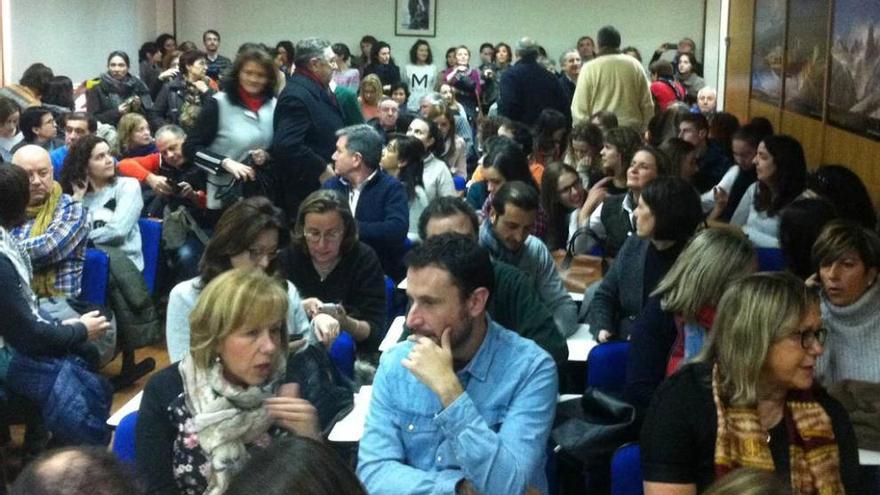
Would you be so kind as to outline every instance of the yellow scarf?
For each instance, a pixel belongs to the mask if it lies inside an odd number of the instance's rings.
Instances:
[[[34,219],[34,223],[30,231],[29,237],[33,238],[44,234],[50,225],[54,217],[54,214],[62,195],[62,190],[59,182],[54,182],[48,199],[41,205],[26,208],[28,219]],[[35,294],[41,297],[48,297],[62,295],[55,287],[56,273],[54,267],[48,267],[43,269],[38,273],[34,273],[31,286]]]

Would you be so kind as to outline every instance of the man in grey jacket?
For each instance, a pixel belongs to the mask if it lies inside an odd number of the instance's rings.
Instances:
[[[567,337],[577,330],[577,310],[574,302],[566,290],[561,279],[556,270],[555,263],[548,249],[541,240],[529,234],[532,229],[536,219],[539,201],[538,194],[534,189],[519,181],[506,182],[494,195],[491,206],[490,216],[480,228],[479,243],[488,250],[493,259],[502,261],[515,266],[533,279],[537,290],[546,305],[553,315],[557,327]]]

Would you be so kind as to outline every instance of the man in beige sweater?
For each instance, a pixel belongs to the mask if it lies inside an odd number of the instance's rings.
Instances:
[[[609,111],[615,113],[621,126],[629,126],[643,132],[654,113],[654,107],[648,81],[644,71],[640,64],[635,58],[620,53],[620,33],[613,26],[605,26],[598,32],[597,41],[599,49],[599,56],[585,64],[580,72],[571,106],[572,117],[575,124],[589,119],[591,115],[599,111]]]

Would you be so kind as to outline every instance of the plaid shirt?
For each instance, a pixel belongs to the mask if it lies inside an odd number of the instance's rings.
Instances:
[[[33,218],[12,231],[19,243],[27,252],[30,257],[35,275],[51,267],[56,271],[55,288],[67,297],[79,296],[89,230],[84,209],[81,203],[74,201],[68,194],[63,194],[56,209],[52,222],[43,234],[35,237],[29,237],[34,223]],[[36,294],[40,297],[47,297],[49,294]]]

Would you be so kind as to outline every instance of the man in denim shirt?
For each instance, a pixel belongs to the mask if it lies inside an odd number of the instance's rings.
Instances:
[[[554,415],[558,384],[555,366],[550,356],[538,346],[493,322],[484,311],[495,281],[488,253],[471,239],[457,234],[445,234],[430,238],[407,255],[407,295],[413,300],[406,321],[413,335],[384,354],[373,387],[371,404],[359,450],[358,474],[370,494],[520,494],[528,491],[548,492],[544,469],[546,445]]]

